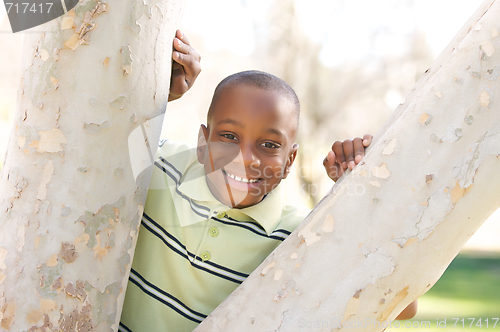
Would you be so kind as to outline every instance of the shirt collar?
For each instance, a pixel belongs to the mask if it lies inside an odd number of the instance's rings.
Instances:
[[[265,196],[263,200],[255,205],[245,208],[238,210],[252,218],[256,221],[265,229],[267,234],[270,235],[274,231],[281,220],[282,208],[284,200],[284,184],[280,183],[279,185]]]
[[[282,183],[266,195],[262,201],[250,207],[239,209],[233,209],[230,207],[224,206],[228,210],[232,210],[238,213],[243,213],[257,222],[263,227],[269,236],[274,231],[281,220],[282,208],[284,200],[284,184]],[[192,199],[202,202],[208,202],[217,203],[223,206],[214,196],[211,192],[206,182],[206,174],[202,164],[196,163],[188,169],[178,189],[183,193]]]

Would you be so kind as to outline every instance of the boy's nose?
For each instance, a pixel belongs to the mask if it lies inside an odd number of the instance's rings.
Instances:
[[[241,154],[244,166],[246,167],[250,167],[251,166],[256,167],[260,166],[260,160],[255,153],[255,151],[253,151],[252,147],[241,147]]]

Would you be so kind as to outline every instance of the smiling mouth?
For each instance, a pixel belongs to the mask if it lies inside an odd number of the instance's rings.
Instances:
[[[222,170],[223,174],[224,174],[228,177],[230,177],[230,178],[243,183],[255,183],[260,181],[263,179],[250,179],[239,177],[235,175],[228,173],[224,170]]]

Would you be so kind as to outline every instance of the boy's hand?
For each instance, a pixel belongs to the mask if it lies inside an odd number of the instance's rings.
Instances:
[[[363,158],[365,153],[365,148],[371,144],[373,135],[367,134],[361,138],[357,137],[352,140],[338,141],[334,142],[332,146],[332,151],[329,151],[323,162],[323,164],[328,175],[333,181],[337,181],[346,170],[348,168],[352,170]]]
[[[201,57],[197,51],[190,46],[188,38],[179,30],[177,30],[173,43],[174,50],[172,54],[173,61],[169,96],[168,101],[172,101],[179,98],[190,89],[201,71],[201,64],[200,66]]]

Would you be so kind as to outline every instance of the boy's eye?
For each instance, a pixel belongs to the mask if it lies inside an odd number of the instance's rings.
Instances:
[[[236,136],[232,134],[222,134],[223,137],[231,140],[236,140]]]
[[[261,146],[272,149],[276,149],[280,147],[279,146],[273,143],[269,142],[265,142],[261,144]]]

